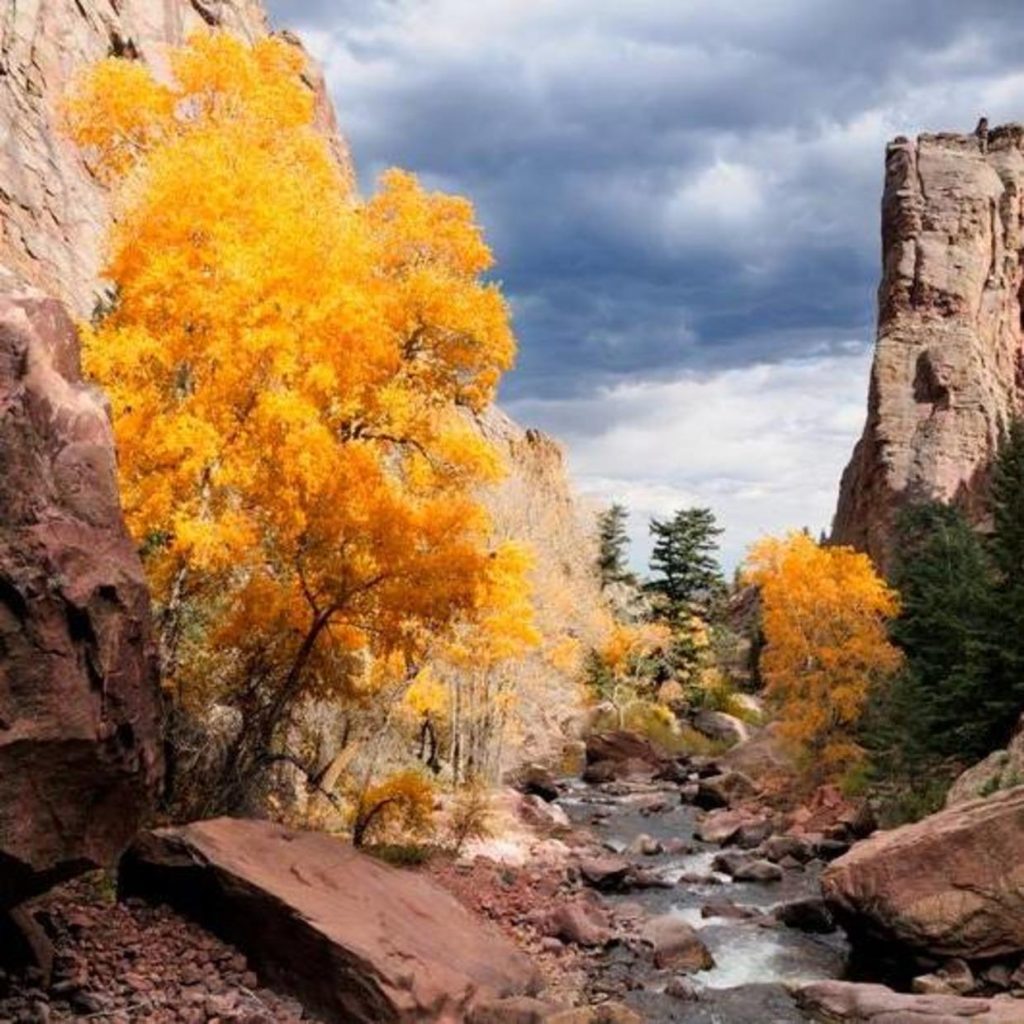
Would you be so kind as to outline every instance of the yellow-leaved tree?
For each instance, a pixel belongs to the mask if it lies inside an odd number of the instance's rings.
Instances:
[[[430,642],[454,623],[494,616],[487,584],[494,554],[478,489],[501,474],[495,450],[470,428],[467,413],[487,406],[516,349],[499,287],[482,279],[492,260],[467,200],[425,192],[410,174],[389,171],[376,195],[361,201],[313,124],[313,95],[302,82],[303,58],[295,48],[271,38],[248,45],[224,33],[200,34],[169,54],[171,76],[165,85],[138,62],[111,58],[81,75],[65,110],[69,132],[113,191],[117,208],[105,266],[115,294],[84,340],[86,367],[112,397],[125,514],[143,552],[156,603],[165,675],[184,704],[225,703],[239,710],[246,726],[228,760],[238,786],[269,756],[299,700],[342,693],[365,656],[406,665],[411,677]]]
[[[821,546],[805,533],[793,533],[781,538],[768,538],[754,545],[747,558],[744,578],[760,588],[765,645],[759,661],[768,697],[778,710],[783,735],[796,746],[809,775],[817,781],[836,776],[857,765],[864,755],[854,736],[872,685],[898,668],[901,654],[888,640],[886,622],[898,613],[898,596],[876,572],[868,556],[847,547]]]

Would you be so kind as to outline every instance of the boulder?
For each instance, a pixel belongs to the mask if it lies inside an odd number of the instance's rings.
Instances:
[[[1024,952],[1024,875],[1019,864],[1024,842],[1024,787],[1017,787],[989,798],[947,808],[916,823],[890,831],[876,833],[829,866],[822,877],[823,892],[839,921],[858,945],[878,944],[938,957],[993,958]]]
[[[625,851],[633,855],[648,856],[655,856],[661,854],[664,848],[660,841],[645,833],[640,833],[629,845]]]
[[[721,845],[726,845],[736,837],[742,827],[748,823],[750,819],[749,814],[743,811],[724,808],[720,808],[711,811],[704,816],[695,829],[696,836],[703,842]]]
[[[607,944],[612,936],[608,914],[599,904],[579,899],[569,903],[564,903],[545,913],[538,925],[543,934],[560,939],[561,941],[586,947],[601,947]]]
[[[475,1003],[534,992],[539,982],[533,966],[502,935],[471,915],[454,897],[418,874],[396,870],[362,854],[328,834],[290,830],[268,822],[223,818],[141,834],[122,859],[119,893],[170,905],[241,949],[264,981],[291,994],[327,1022],[408,1022],[460,1019]]]
[[[550,802],[555,800],[560,796],[561,790],[552,772],[548,769],[539,765],[528,765],[519,772],[517,787],[522,793],[539,797],[545,801]]]
[[[738,865],[732,874],[733,880],[738,881],[763,882],[774,882],[781,881],[783,877],[783,869],[778,865],[764,859],[750,859]]]
[[[747,741],[751,736],[751,731],[744,721],[734,716],[723,712],[704,709],[697,712],[692,719],[692,724],[695,729],[712,740],[733,745]]]
[[[161,776],[158,678],[147,591],[137,551],[125,528],[119,504],[114,446],[108,412],[102,396],[81,381],[78,336],[62,304],[34,290],[0,292],[0,733],[0,911],[79,873],[115,862],[148,811]]]
[[[641,939],[652,947],[655,966],[661,969],[670,969],[686,973],[712,969],[715,963],[711,954],[694,929],[677,915],[665,914],[649,919],[641,931]]]
[[[609,732],[595,733],[586,739],[586,758],[588,765],[606,761],[618,762],[623,761],[637,761],[645,763],[653,769],[661,768],[664,759],[646,738],[623,729]]]
[[[697,794],[693,802],[697,806],[707,810],[730,806],[735,803],[754,796],[757,791],[755,784],[743,772],[727,771],[700,780]]]
[[[631,867],[630,863],[621,856],[599,856],[583,858],[579,864],[580,875],[585,883],[595,889],[606,891],[611,891],[622,888],[625,884]]]
[[[765,841],[762,848],[766,858],[774,862],[780,862],[789,857],[803,864],[814,858],[813,846],[801,837],[786,834],[772,836]]]
[[[571,823],[564,809],[558,805],[546,801],[538,795],[521,795],[517,807],[518,816],[525,822],[535,828],[547,830],[559,830],[571,828]]]
[[[968,1020],[975,1024],[1019,1024],[1024,1017],[1020,1002],[1009,998],[981,999],[941,994],[910,994],[898,993],[882,985],[834,981],[824,981],[804,985],[796,991],[797,1003],[813,1020],[837,1024],[953,1024],[960,1020]]]

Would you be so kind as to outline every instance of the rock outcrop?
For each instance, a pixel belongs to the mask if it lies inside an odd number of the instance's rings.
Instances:
[[[1024,869],[1020,854],[1024,846],[1024,786],[984,799],[948,808],[918,822],[891,831],[877,832],[831,864],[822,876],[823,895],[856,946],[866,949],[888,949],[937,958],[987,959],[1024,952]]]
[[[1010,125],[991,129],[986,140],[976,135],[921,135],[913,142],[901,137],[888,145],[882,212],[883,273],[878,295],[878,331],[864,433],[843,476],[832,540],[866,550],[884,570],[890,566],[895,519],[905,504],[928,498],[957,503],[976,521],[982,521],[987,470],[1008,421],[1021,410],[1023,379],[1021,294],[1024,275],[1021,258],[1021,197],[1024,184],[1024,126]]]
[[[112,863],[133,835],[154,794],[160,776],[159,695],[148,598],[139,558],[123,524],[119,503],[112,431],[103,399],[81,381],[77,334],[62,304],[35,291],[0,291],[0,909],[9,907],[82,870]]]
[[[476,919],[449,894],[417,874],[389,868],[327,834],[291,831],[271,823],[224,818],[142,834],[125,855],[120,873],[122,895],[152,897],[192,917],[244,951],[260,976],[298,998],[308,1009],[337,1024],[375,1024],[459,1020],[479,1001],[533,992],[538,982],[531,964],[507,940]]]
[[[1024,784],[1024,716],[1018,723],[1013,736],[1005,749],[996,750],[958,776],[946,796],[946,807],[989,796],[994,793]]]
[[[797,992],[797,1004],[816,1021],[838,1024],[926,1024],[953,1024],[957,1021],[968,1020],[975,1024],[1014,1024],[1024,1017],[1019,1002],[1009,997],[987,999],[962,997],[953,995],[926,995],[898,993],[882,985],[831,981],[808,984]]]
[[[84,65],[111,54],[146,60],[162,71],[166,46],[181,44],[190,33],[205,26],[221,26],[250,40],[268,33],[269,25],[260,0],[75,0],[34,0],[4,4],[0,10],[0,219],[0,260],[22,280],[64,300],[76,315],[89,315],[100,292],[101,248],[108,219],[107,196],[93,178],[81,156],[59,130],[59,106],[74,75]],[[318,96],[318,115],[344,167],[349,160],[318,72],[311,64],[307,82]],[[298,39],[286,33],[283,37],[298,46]]]

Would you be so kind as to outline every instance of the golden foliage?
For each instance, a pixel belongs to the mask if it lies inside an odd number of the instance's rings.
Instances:
[[[804,533],[793,533],[783,538],[769,538],[753,546],[744,570],[747,581],[760,587],[765,645],[759,664],[768,696],[779,710],[782,732],[803,752],[814,775],[831,776],[855,764],[863,755],[854,738],[854,730],[864,708],[872,683],[899,668],[900,653],[888,640],[885,623],[898,612],[898,596],[875,571],[869,558],[847,547],[821,546]]]
[[[454,623],[480,622],[467,656],[501,661],[534,640],[524,582],[529,557],[520,548],[491,549],[489,520],[477,491],[502,473],[497,453],[468,423],[464,410],[482,410],[515,355],[507,307],[497,287],[481,279],[492,259],[467,200],[425,192],[411,174],[386,173],[377,196],[361,202],[313,125],[313,96],[301,81],[302,59],[294,47],[270,38],[250,45],[215,31],[170,52],[171,82],[161,85],[137,61],[105,60],[81,74],[64,113],[69,132],[116,195],[116,215],[105,272],[117,287],[112,311],[86,333],[85,366],[112,397],[125,515],[142,549],[159,609],[165,667],[185,698],[210,699],[211,691],[240,705],[264,745],[298,697],[336,694],[370,654],[390,671],[395,657],[406,667]]]
[[[366,789],[358,795],[353,808],[352,829],[354,845],[361,846],[369,842],[391,842],[428,835],[432,829],[436,794],[434,788],[424,776],[415,771],[401,771]]]

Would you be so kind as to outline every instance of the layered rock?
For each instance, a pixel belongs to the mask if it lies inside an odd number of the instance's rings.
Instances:
[[[141,836],[125,856],[121,872],[122,894],[156,898],[191,916],[243,950],[260,976],[294,995],[326,1020],[344,1024],[460,1020],[479,1001],[532,992],[538,983],[533,967],[506,939],[475,918],[453,897],[418,874],[391,869],[327,834],[290,831],[267,822],[217,819],[179,828],[163,829]]]
[[[878,295],[878,331],[864,433],[843,476],[832,539],[867,551],[884,569],[890,566],[895,521],[902,506],[925,498],[958,503],[977,522],[984,518],[986,474],[1008,421],[1021,410],[1023,381],[1021,292],[1024,276],[1021,260],[1021,194],[1024,181],[1024,126],[1008,125],[975,135],[921,135],[914,142],[901,137],[888,145],[882,212],[883,273]]]
[[[89,315],[100,292],[101,247],[108,219],[107,197],[72,144],[62,136],[59,126],[59,106],[76,71],[89,63],[112,54],[145,60],[164,70],[166,46],[181,44],[192,32],[205,26],[221,26],[251,40],[270,31],[260,0],[75,0],[31,0],[4,4],[0,10],[0,190],[0,261],[21,279],[65,300],[76,315]],[[344,166],[348,166],[348,153],[336,130],[333,113],[317,71],[311,66],[307,81],[317,94],[319,118]],[[297,38],[286,34],[287,41],[297,44]]]
[[[984,799],[948,808],[911,825],[873,834],[830,865],[821,878],[824,897],[856,945],[863,948],[902,951],[933,958],[989,959],[1024,952],[1024,868],[1020,855],[1024,845],[1024,785]]]
[[[11,906],[76,873],[114,861],[137,828],[153,796],[161,768],[158,715],[159,695],[148,599],[140,562],[121,517],[111,425],[103,399],[81,382],[77,334],[62,305],[36,291],[0,291],[0,909]]]

